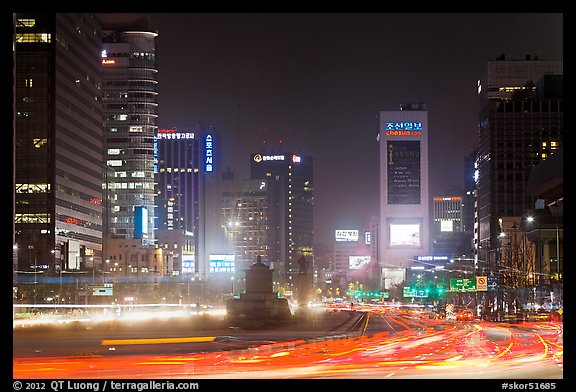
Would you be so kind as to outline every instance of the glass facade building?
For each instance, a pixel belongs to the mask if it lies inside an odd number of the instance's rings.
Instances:
[[[270,229],[275,226],[274,219],[269,212],[269,189],[267,180],[237,180],[231,179],[225,181],[225,188],[222,194],[222,225],[232,252],[235,256],[235,270],[246,270],[256,261],[259,255],[266,265],[271,260],[278,260],[277,247],[270,245],[278,242],[277,231]],[[276,254],[271,258],[270,250],[275,250]]]
[[[102,86],[105,170],[104,190],[105,194],[104,237],[120,239],[142,238],[144,243],[154,243],[154,145],[157,115],[157,95],[156,38],[157,34],[148,16],[140,14],[100,14],[103,32],[100,62],[103,76]],[[146,211],[148,219],[146,233],[135,233],[135,213],[141,206]]]
[[[157,181],[155,237],[159,245],[171,245],[174,252],[174,270],[181,272],[190,273],[199,271],[198,260],[201,201],[201,143],[202,131],[198,128],[191,130],[179,130],[175,128],[168,129],[158,129],[155,140],[156,160],[155,173]]]
[[[250,179],[267,180],[266,185],[268,189],[270,225],[269,229],[276,232],[277,240],[271,242],[268,261],[277,274],[278,280],[291,286],[295,285],[297,276],[300,268],[298,261],[303,255],[312,266],[314,256],[313,247],[313,157],[287,152],[275,154],[257,153],[251,154]]]
[[[476,194],[476,218],[474,230],[475,245],[482,260],[495,260],[499,245],[498,237],[503,229],[501,222],[502,217],[521,217],[526,211],[534,208],[534,197],[524,191],[532,168],[552,154],[563,144],[563,101],[561,95],[563,65],[562,61],[542,60],[528,56],[524,59],[506,60],[504,56],[487,63],[483,74],[478,83],[478,93],[480,105],[478,128],[478,152],[475,164]]]
[[[100,51],[101,47],[101,29],[96,14],[18,14],[14,15],[14,188],[15,196],[14,227],[19,271],[52,271],[92,269],[102,261],[102,195],[103,161]]]

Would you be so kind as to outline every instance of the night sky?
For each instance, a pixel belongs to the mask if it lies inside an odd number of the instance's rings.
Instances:
[[[371,216],[379,215],[379,161],[377,135],[379,110],[399,110],[401,102],[424,102],[428,108],[430,172],[430,197],[452,194],[464,184],[463,160],[477,145],[476,127],[478,116],[477,82],[486,63],[502,54],[508,59],[520,59],[529,54],[540,59],[563,60],[563,15],[559,13],[458,14],[454,13],[401,14],[397,13],[251,14],[164,13],[151,15],[159,34],[157,50],[159,89],[158,125],[162,128],[175,126],[182,130],[198,124],[215,127],[223,139],[221,170],[229,166],[244,179],[249,175],[249,154],[267,146],[267,151],[294,151],[314,158],[315,243],[331,246],[335,229],[365,229]]]

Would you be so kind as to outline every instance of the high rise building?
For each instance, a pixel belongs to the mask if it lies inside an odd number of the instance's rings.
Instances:
[[[446,256],[450,258],[457,257],[465,258],[471,255],[472,247],[472,232],[464,230],[464,198],[460,196],[440,196],[433,198],[433,222],[432,233],[433,237],[432,246],[432,253],[436,256]]]
[[[433,223],[435,232],[454,232],[463,231],[462,217],[463,215],[463,204],[461,196],[442,196],[442,197],[433,197]]]
[[[179,272],[192,273],[196,272],[198,263],[199,219],[200,215],[201,175],[201,143],[202,131],[198,127],[190,130],[179,130],[175,127],[167,129],[158,129],[155,140],[155,162],[156,184],[156,212],[155,235],[158,245],[174,251],[174,270]]]
[[[157,34],[148,16],[141,14],[105,14],[99,14],[103,29],[100,61],[103,78],[102,90],[103,102],[104,153],[106,165],[104,187],[105,194],[104,237],[123,239],[141,238],[145,243],[152,243],[154,239],[154,145],[157,114],[157,94],[156,40]],[[135,222],[137,212],[143,212],[147,218],[146,224],[136,229]],[[141,232],[142,227],[147,228],[146,232]]]
[[[499,235],[503,231],[502,218],[517,219],[534,207],[534,198],[525,189],[531,169],[552,154],[563,144],[563,116],[562,83],[563,61],[542,60],[531,56],[521,59],[506,60],[503,55],[494,60],[488,62],[481,78],[478,82],[479,107],[478,140],[478,155],[475,163],[476,193],[476,226],[474,230],[475,243],[480,259],[484,261],[496,260],[498,249],[500,248]]]
[[[289,152],[272,154],[256,153],[251,155],[250,179],[266,180],[266,185],[268,189],[270,223],[269,230],[276,232],[277,240],[269,244],[270,248],[268,261],[270,266],[277,274],[278,280],[290,286],[295,286],[300,268],[298,261],[304,256],[310,265],[313,265],[313,161],[312,157]]]
[[[101,46],[101,26],[95,14],[70,14],[66,13],[48,14],[16,13],[14,17],[14,90],[15,164],[14,175],[15,201],[14,224],[18,266],[20,271],[63,270],[76,270],[100,268],[102,259],[102,207],[103,149],[100,58]]]
[[[235,257],[236,270],[247,270],[259,257],[268,264],[270,260],[278,258],[276,253],[273,258],[270,251],[277,251],[277,247],[270,245],[278,242],[277,231],[270,228],[278,225],[273,221],[274,217],[270,215],[270,201],[271,196],[269,192],[268,179],[245,180],[233,179],[227,179],[222,196],[222,225],[226,234],[228,243],[232,246],[229,250]]]
[[[420,103],[402,104],[399,111],[380,111],[378,140],[380,144],[380,217],[378,245],[381,268],[405,268],[411,265],[415,256],[429,254],[430,248],[430,227],[428,159],[428,114],[426,105]],[[381,276],[386,276],[385,270]]]

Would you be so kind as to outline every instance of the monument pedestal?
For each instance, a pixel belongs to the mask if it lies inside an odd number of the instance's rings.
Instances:
[[[228,320],[248,324],[252,321],[267,321],[290,320],[292,316],[287,299],[278,297],[277,293],[273,292],[272,279],[272,270],[261,262],[261,257],[258,256],[257,262],[250,267],[246,272],[246,292],[240,294],[240,298],[235,298],[229,299],[226,303],[227,316]]]

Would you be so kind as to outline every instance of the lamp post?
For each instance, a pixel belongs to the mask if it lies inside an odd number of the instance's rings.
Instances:
[[[507,234],[503,231],[498,235],[499,243],[499,247],[497,253],[496,262],[498,275],[500,283],[499,282],[498,299],[498,307],[499,317],[500,321],[503,318],[504,306],[505,289],[504,278],[504,274],[502,266],[502,254],[503,250],[502,248],[504,240]]]
[[[527,233],[527,228],[524,224],[523,229],[523,263],[525,280],[525,284],[526,290],[531,290],[529,289],[532,285],[533,276],[532,272],[528,273],[528,260],[526,259],[526,255],[527,249],[526,251]],[[525,222],[531,225],[534,221],[534,216],[527,216]]]
[[[551,213],[555,216],[556,220],[555,225],[556,223],[556,281],[559,292],[560,290],[560,254],[559,231],[559,218],[562,211],[562,207],[563,197],[554,201],[548,205]]]
[[[93,283],[94,285],[95,281],[95,265],[94,258],[92,255],[90,258],[92,266]]]

